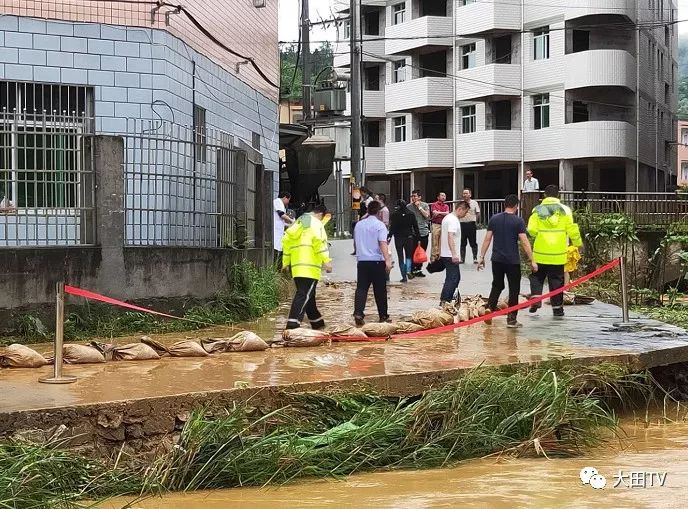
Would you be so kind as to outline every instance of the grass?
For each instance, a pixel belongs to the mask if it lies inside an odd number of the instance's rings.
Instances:
[[[246,261],[230,267],[227,276],[227,287],[221,291],[210,301],[192,306],[183,313],[183,317],[196,322],[167,319],[160,319],[148,314],[124,311],[109,305],[88,303],[78,306],[68,306],[65,319],[65,339],[72,340],[99,337],[113,337],[136,333],[159,333],[183,331],[201,328],[210,325],[218,325],[256,319],[277,307],[288,286],[286,281],[275,266],[261,269]],[[27,343],[42,342],[52,337],[52,333],[48,334],[37,325],[36,317],[30,315],[22,315],[15,319],[14,328],[17,334],[0,338],[0,345],[14,342]]]
[[[631,374],[623,367],[608,364],[584,368],[563,363],[550,367],[496,369],[476,368],[459,379],[412,398],[389,397],[371,393],[283,394],[281,408],[266,412],[246,402],[227,409],[219,416],[200,410],[194,413],[186,424],[177,445],[145,468],[126,462],[112,466],[60,449],[58,444],[35,445],[13,441],[0,443],[0,508],[72,508],[78,500],[94,500],[125,494],[158,494],[166,490],[191,490],[288,483],[299,478],[339,477],[366,471],[449,466],[466,459],[496,454],[565,456],[576,455],[601,442],[604,431],[616,428],[615,405],[651,398],[653,381],[646,375]]]
[[[686,329],[688,329],[688,306],[682,305],[676,305],[674,306],[639,307],[633,309],[636,311],[648,317]]]

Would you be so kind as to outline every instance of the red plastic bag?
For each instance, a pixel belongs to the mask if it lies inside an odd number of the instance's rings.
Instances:
[[[416,264],[422,264],[427,262],[428,261],[428,257],[426,252],[419,243],[413,255],[413,263]]]

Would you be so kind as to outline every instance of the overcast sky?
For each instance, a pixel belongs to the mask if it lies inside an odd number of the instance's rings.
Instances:
[[[279,39],[282,41],[296,41],[298,37],[298,32],[300,8],[300,4],[299,0],[279,0]],[[345,0],[309,0],[310,14],[311,21],[331,18],[336,11],[335,4],[349,3]],[[678,0],[679,11],[678,20],[688,19],[688,0]],[[333,39],[335,36],[331,33],[326,34],[321,30],[316,29],[312,33],[311,40]],[[688,37],[688,22],[679,24],[679,33]]]

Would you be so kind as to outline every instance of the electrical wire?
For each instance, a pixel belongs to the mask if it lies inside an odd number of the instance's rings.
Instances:
[[[289,87],[289,96],[291,96],[292,92],[299,66],[301,53],[302,35],[302,30],[303,26],[302,23],[299,23],[298,42],[296,55],[296,59],[293,73]],[[301,10],[301,0],[298,3],[299,9],[299,13]],[[299,22],[301,20],[299,14]]]

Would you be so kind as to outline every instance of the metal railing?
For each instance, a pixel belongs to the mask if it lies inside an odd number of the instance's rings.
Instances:
[[[3,108],[0,112],[0,248],[83,245],[96,244],[95,206],[95,186],[93,156],[93,118],[83,113],[29,110],[20,111]]]
[[[620,213],[625,214],[632,218],[638,226],[663,226],[678,222],[688,222],[688,195],[677,193],[633,192],[561,192],[561,200],[574,210],[586,210],[594,214],[605,214]]]
[[[479,228],[485,228],[490,218],[495,214],[503,212],[504,208],[504,199],[475,199],[480,208],[480,215],[477,222]],[[448,201],[447,203],[452,207],[461,200],[456,201]]]
[[[232,136],[222,131],[206,128],[200,137],[197,129],[164,121],[129,119],[125,139],[125,201],[126,221],[125,244],[138,246],[239,247],[246,247],[255,236],[255,208],[256,196],[255,173],[249,172],[245,154],[234,147]]]

